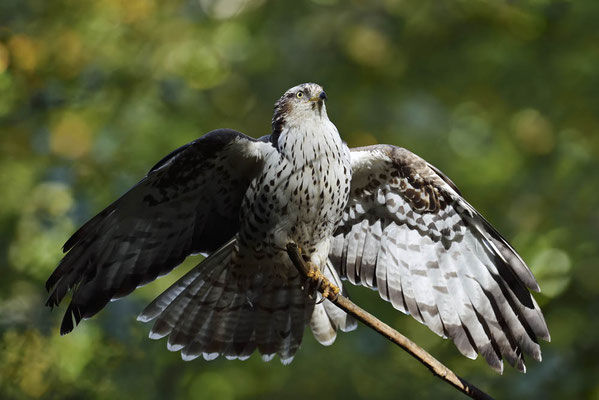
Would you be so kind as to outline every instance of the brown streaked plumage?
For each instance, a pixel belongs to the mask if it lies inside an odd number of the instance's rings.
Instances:
[[[181,352],[183,359],[226,357],[245,359],[257,350],[267,361],[277,353],[283,362],[291,362],[301,343],[305,326],[309,325],[316,339],[327,346],[335,340],[337,330],[354,330],[356,323],[327,300],[318,303],[304,292],[298,274],[284,251],[289,240],[297,243],[312,262],[320,266],[327,278],[342,287],[341,279],[378,290],[381,297],[444,337],[452,338],[461,353],[473,359],[480,353],[492,367],[501,372],[504,360],[524,371],[524,353],[540,361],[538,338],[550,340],[543,316],[529,290],[540,290],[531,272],[509,243],[462,197],[453,182],[433,166],[407,150],[389,144],[348,149],[327,116],[324,90],[313,82],[291,88],[275,104],[271,135],[256,140],[233,130],[216,130],[166,156],[137,185],[78,230],[64,245],[67,253],[46,284],[50,294],[47,306],[57,306],[70,290],[73,294],[60,330],[67,334],[81,319],[93,316],[112,299],[121,297],[179,265],[189,254],[201,252],[209,256],[150,304],[138,318],[143,321],[155,320],[150,336],[154,338],[168,337],[168,349]]]

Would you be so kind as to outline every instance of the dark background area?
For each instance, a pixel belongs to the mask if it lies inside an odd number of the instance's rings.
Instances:
[[[265,363],[256,355],[247,361],[184,362],[162,342],[146,338],[150,327],[134,320],[145,305],[200,259],[194,256],[171,274],[110,305],[66,337],[57,334],[64,307],[51,313],[45,307],[44,282],[61,258],[61,246],[75,229],[134,184],[165,154],[215,128],[230,127],[256,137],[269,133],[273,102],[289,87],[309,80],[323,85],[328,93],[328,114],[350,147],[384,142],[408,148],[442,169],[460,187],[465,197],[506,236],[535,272],[543,292],[535,296],[545,313],[553,342],[542,343],[543,363],[529,362],[525,376],[508,366],[501,377],[480,360],[467,360],[450,344],[381,300],[374,291],[350,287],[353,300],[410,337],[466,379],[499,398],[599,398],[599,250],[599,120],[599,1],[491,1],[383,0],[379,1],[141,0],[1,0],[0,15],[0,397],[10,399],[54,398],[61,399],[201,398],[212,399],[293,398],[462,398],[458,392],[433,376],[408,355],[364,327],[338,337],[333,347],[321,347],[308,332],[293,364]]]

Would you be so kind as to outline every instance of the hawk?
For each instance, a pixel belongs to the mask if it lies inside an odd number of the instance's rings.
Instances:
[[[201,356],[209,360],[222,355],[229,359],[247,359],[256,349],[266,361],[278,355],[283,363],[291,362],[300,345],[307,324],[319,343],[332,345],[338,331],[354,330],[357,322],[319,295],[310,296],[286,251],[286,244],[295,242],[309,261],[319,267],[326,280],[342,287],[342,280],[372,288],[399,310],[415,318],[443,338],[451,338],[461,353],[474,360],[479,352],[492,367],[502,372],[504,359],[524,372],[524,354],[541,361],[538,339],[551,340],[544,317],[529,290],[540,291],[532,273],[514,249],[462,196],[452,181],[439,170],[408,150],[386,144],[349,149],[326,114],[326,92],[318,84],[306,83],[289,89],[275,104],[271,134],[256,140],[232,129],[217,129],[167,155],[136,185],[76,231],[63,247],[66,254],[47,281],[49,307],[57,306],[70,291],[72,296],[61,326],[61,334],[69,333],[82,319],[92,317],[108,303],[172,270],[191,254],[202,253],[207,257],[157,298],[137,318],[142,321],[155,321],[149,337],[156,339],[168,336],[168,348],[188,360]]]

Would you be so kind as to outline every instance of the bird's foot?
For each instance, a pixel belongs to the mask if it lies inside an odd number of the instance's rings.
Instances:
[[[312,262],[308,261],[307,264],[309,268],[307,275],[308,278],[305,287],[309,289],[309,293],[313,293],[323,287],[322,295],[321,303],[325,299],[335,300],[340,291],[338,287],[329,281],[322,273],[317,265]]]
[[[307,276],[305,287],[311,299],[316,296],[316,293],[321,286],[325,277],[320,271],[317,265],[310,261],[307,261],[307,265],[309,269],[306,276]]]

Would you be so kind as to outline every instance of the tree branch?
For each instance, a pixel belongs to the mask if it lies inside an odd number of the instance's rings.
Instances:
[[[492,398],[484,392],[458,376],[452,371],[441,363],[419,346],[406,337],[361,308],[356,305],[347,298],[339,294],[334,298],[328,298],[331,302],[344,311],[376,331],[386,338],[406,351],[429,369],[434,374],[460,391],[473,399],[492,400]],[[309,268],[306,262],[301,255],[296,244],[290,242],[287,246],[288,254],[295,266],[306,279],[308,279]],[[322,294],[324,289],[322,284],[319,288]]]

